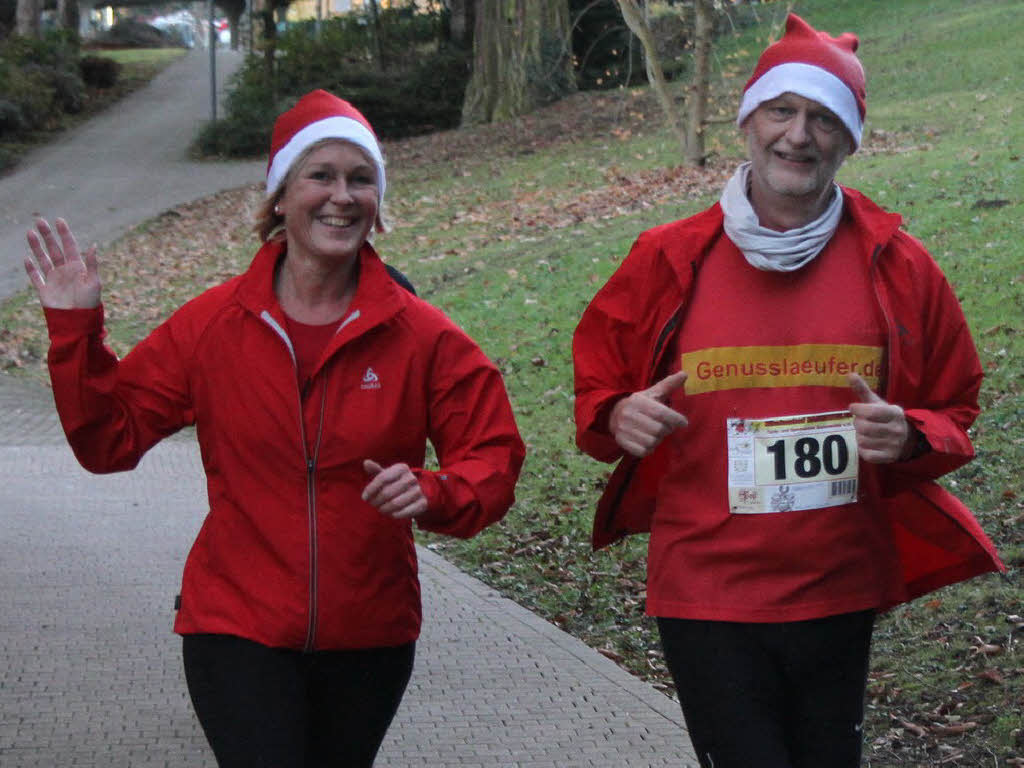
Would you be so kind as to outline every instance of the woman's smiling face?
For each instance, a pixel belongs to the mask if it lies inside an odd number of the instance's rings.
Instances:
[[[332,140],[313,148],[297,168],[287,183],[279,204],[280,210],[284,217],[289,256],[295,258],[334,261],[350,260],[355,258],[376,222],[379,208],[377,171],[373,162],[360,148],[347,142]]]

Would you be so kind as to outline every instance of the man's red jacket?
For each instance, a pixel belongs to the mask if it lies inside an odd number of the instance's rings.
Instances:
[[[876,481],[865,486],[883,489],[873,503],[881,506],[889,520],[902,567],[902,584],[892,585],[890,605],[987,571],[1005,571],[993,545],[969,510],[933,480],[969,461],[975,455],[967,431],[979,412],[977,398],[983,374],[973,342],[957,300],[940,269],[918,241],[900,230],[901,216],[885,212],[855,190],[843,188],[846,208],[862,238],[865,269],[869,269],[877,300],[887,324],[887,387],[881,397],[904,408],[907,418],[926,438],[932,449],[916,460],[888,465],[865,465],[861,471],[877,473]],[[584,452],[604,462],[620,460],[598,504],[592,536],[594,548],[601,548],[628,534],[649,531],[659,482],[666,463],[662,449],[641,460],[626,456],[607,430],[610,410],[620,398],[648,387],[665,375],[666,354],[678,329],[703,258],[722,231],[723,212],[718,204],[695,216],[643,232],[627,258],[587,308],[574,334],[576,442]]]

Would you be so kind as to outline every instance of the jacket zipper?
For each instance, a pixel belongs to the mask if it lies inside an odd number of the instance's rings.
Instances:
[[[316,467],[323,430],[327,386],[326,379],[322,385],[320,410],[316,438],[313,448],[312,456],[309,455],[305,434],[301,397],[299,402],[303,436],[303,447],[306,458],[307,480],[307,505],[309,540],[309,595],[307,636],[303,647],[306,652],[314,651],[318,617],[318,527],[317,522]]]
[[[307,632],[303,648],[306,653],[314,650],[318,613],[318,603],[317,599],[318,577],[317,501],[315,485],[317,460],[323,429],[323,417],[325,409],[327,387],[325,382],[322,390],[319,421],[316,439],[311,456],[307,440],[303,409],[303,391],[298,381],[297,362],[293,345],[287,333],[268,311],[264,310],[260,316],[274,331],[281,338],[289,352],[293,364],[300,442],[306,469],[308,543],[309,547],[308,613]]]
[[[885,373],[884,391],[878,393],[880,397],[889,398],[889,383],[893,375],[893,368],[895,361],[895,352],[894,335],[898,333],[895,324],[890,316],[888,307],[882,299],[879,289],[878,268],[878,260],[884,245],[876,244],[870,262],[870,278],[874,295],[886,325],[887,343],[886,359],[887,363]]]
[[[661,330],[656,340],[649,370],[646,379],[646,386],[650,387],[654,384],[659,364],[663,354],[665,344],[671,334],[679,324],[683,307],[682,302],[667,320]],[[630,464],[615,496],[610,506],[605,526],[606,531],[612,531],[614,527],[615,515],[641,461],[637,459]],[[695,272],[697,266],[693,265]]]

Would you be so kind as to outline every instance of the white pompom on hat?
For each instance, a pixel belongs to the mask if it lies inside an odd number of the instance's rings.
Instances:
[[[379,143],[370,123],[354,106],[326,91],[318,89],[307,93],[292,108],[278,116],[273,129],[267,174],[266,195],[271,198],[278,190],[297,158],[310,146],[324,139],[339,139],[354,144],[366,152],[375,165],[378,179],[378,203],[383,204],[386,182],[383,156]]]
[[[859,44],[858,38],[850,32],[835,38],[816,30],[796,14],[788,14],[785,35],[762,53],[752,76],[745,86],[737,118],[738,126],[761,104],[789,92],[817,102],[831,110],[842,122],[853,139],[853,150],[861,144],[866,106],[866,80],[863,68],[855,53]]]

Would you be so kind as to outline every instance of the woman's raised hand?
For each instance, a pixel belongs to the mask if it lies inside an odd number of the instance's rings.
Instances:
[[[26,258],[24,263],[26,271],[44,307],[59,309],[81,309],[94,308],[100,304],[101,282],[99,277],[95,246],[88,249],[84,255],[80,255],[76,241],[66,222],[59,218],[55,220],[56,234],[47,222],[41,218],[36,220],[36,229],[27,231],[27,240],[34,259]]]

